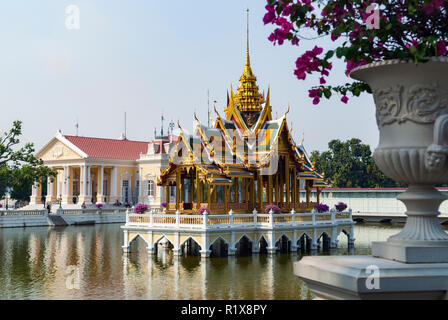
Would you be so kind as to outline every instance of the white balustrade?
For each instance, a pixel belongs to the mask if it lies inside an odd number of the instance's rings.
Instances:
[[[39,210],[35,209],[37,210],[8,210],[0,211],[0,216],[7,217],[14,217],[33,216],[44,216],[47,214],[47,210]]]
[[[184,215],[177,212],[174,214],[161,214],[149,212],[142,214],[128,213],[126,216],[126,225],[136,227],[154,227],[168,229],[193,229],[208,230],[228,228],[264,228],[268,229],[277,226],[282,226],[289,225],[293,226],[308,225],[320,225],[324,224],[333,225],[352,222],[351,210],[342,212],[306,213],[297,212],[280,214],[269,213],[265,214],[235,214],[232,212],[222,215],[212,215],[208,214],[200,215]]]

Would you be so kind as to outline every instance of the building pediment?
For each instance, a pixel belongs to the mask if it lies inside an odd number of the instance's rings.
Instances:
[[[56,138],[53,138],[47,145],[36,154],[36,157],[44,161],[65,160],[82,159],[83,157],[78,151],[73,149]]]

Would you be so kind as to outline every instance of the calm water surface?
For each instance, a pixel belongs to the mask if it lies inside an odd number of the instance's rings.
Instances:
[[[148,256],[142,246],[138,252],[126,255],[122,253],[122,231],[119,224],[47,228],[45,227],[0,229],[0,299],[310,299],[311,295],[306,285],[293,274],[293,262],[300,260],[302,256],[297,254],[257,255],[246,257],[234,257],[202,259],[195,257],[173,257],[171,253],[162,251],[156,256]],[[370,241],[383,240],[402,229],[402,225],[358,224],[355,228],[355,250],[347,249],[347,240],[345,235],[340,236],[339,248],[325,254],[348,255],[353,254],[370,254]]]

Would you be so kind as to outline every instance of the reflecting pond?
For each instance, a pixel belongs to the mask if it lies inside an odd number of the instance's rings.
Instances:
[[[0,229],[0,299],[307,299],[312,298],[308,289],[293,273],[293,262],[300,260],[302,256],[298,254],[255,255],[251,256],[201,259],[200,257],[174,257],[170,251],[160,251],[157,255],[148,256],[143,247],[138,251],[126,255],[122,253],[122,231],[119,224],[60,227],[50,228],[45,227]],[[383,240],[402,229],[402,225],[380,224],[356,224],[355,229],[355,249],[348,249],[346,236],[341,234],[338,248],[326,253],[319,252],[314,254],[335,254],[339,255],[370,254],[370,241]]]

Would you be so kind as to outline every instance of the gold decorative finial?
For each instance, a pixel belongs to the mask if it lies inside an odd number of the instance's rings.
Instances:
[[[217,115],[218,118],[220,118],[220,117],[215,105],[214,106],[214,111]]]
[[[196,109],[195,107],[194,114],[194,119],[199,122],[200,122],[198,118],[197,117],[196,113]]]
[[[302,143],[303,145],[304,139],[304,133],[303,131]]]
[[[250,66],[249,46],[249,8],[247,8],[247,27],[246,44],[246,60],[245,62],[246,66]]]
[[[288,108],[285,114],[285,116],[289,113],[290,109],[290,105],[288,102]]]
[[[246,47],[246,56],[244,69],[242,74],[239,79],[240,84],[237,88],[237,92],[234,97],[234,101],[238,108],[240,112],[260,112],[262,109],[262,103],[265,103],[262,95],[259,91],[258,87],[256,83],[256,78],[252,70],[250,65],[249,44],[249,9],[247,9],[247,27],[246,34],[247,32]]]

